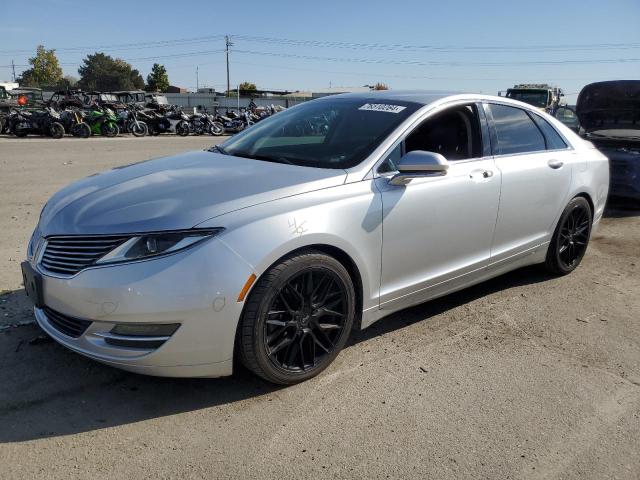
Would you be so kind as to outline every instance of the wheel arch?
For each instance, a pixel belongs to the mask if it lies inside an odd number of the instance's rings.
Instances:
[[[352,281],[356,295],[356,317],[354,320],[354,326],[359,328],[362,314],[363,304],[363,282],[360,270],[355,261],[346,251],[334,245],[323,243],[311,243],[306,245],[297,247],[280,256],[275,260],[256,277],[246,295],[245,299],[252,293],[253,289],[262,276],[264,276],[271,268],[280,263],[286,258],[297,254],[304,251],[315,250],[320,252],[337,260],[347,271]],[[243,307],[241,317],[244,313],[244,305]]]
[[[233,350],[234,354],[234,366],[239,360],[238,353],[240,329],[247,304],[247,299],[252,293],[255,286],[258,282],[271,268],[280,263],[286,258],[305,251],[314,250],[331,257],[338,261],[347,271],[353,283],[354,289],[356,296],[356,312],[352,329],[361,329],[363,297],[363,287],[361,273],[356,263],[350,255],[342,249],[333,245],[322,243],[312,243],[307,245],[298,247],[281,256],[274,261],[258,276],[254,280],[246,294],[243,304],[240,316],[237,323],[234,338],[234,346]]]
[[[592,221],[595,214],[595,206],[593,201],[591,197],[587,192],[583,191],[581,191],[573,196],[572,198],[581,197],[585,199],[588,203],[591,210],[592,217]]]

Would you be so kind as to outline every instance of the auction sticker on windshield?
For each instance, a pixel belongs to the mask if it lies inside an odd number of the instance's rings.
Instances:
[[[377,104],[367,103],[360,107],[359,106],[359,110],[378,111],[392,113],[398,113],[402,111],[406,108],[405,106],[385,104]]]

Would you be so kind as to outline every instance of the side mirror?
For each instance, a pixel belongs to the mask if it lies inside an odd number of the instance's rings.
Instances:
[[[434,152],[417,150],[406,153],[400,160],[397,165],[398,173],[391,178],[390,184],[395,185],[405,185],[415,178],[442,176],[446,174],[449,167],[449,163],[443,155]]]
[[[553,116],[562,123],[569,128],[575,132],[578,133],[580,129],[580,123],[579,118],[576,112],[571,108],[565,105],[561,105],[553,112]]]

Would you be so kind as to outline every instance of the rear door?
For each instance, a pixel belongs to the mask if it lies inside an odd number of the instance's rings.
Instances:
[[[572,154],[567,144],[557,131],[542,117],[532,112],[510,105],[491,103],[484,106],[490,122],[494,158],[497,169],[501,172],[502,181],[500,201],[492,249],[492,264],[505,261],[515,260],[534,251],[536,247],[548,241],[555,227],[555,222],[564,205],[570,186],[572,171]]]

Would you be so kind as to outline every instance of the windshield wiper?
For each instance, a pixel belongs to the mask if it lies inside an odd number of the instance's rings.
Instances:
[[[271,157],[263,155],[258,155],[241,152],[236,152],[232,155],[244,158],[271,162],[275,163],[279,163],[293,165],[295,164],[292,161],[285,157]]]
[[[216,151],[224,155],[228,155],[228,154],[223,148],[218,145],[214,145],[209,151]]]

